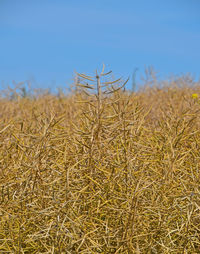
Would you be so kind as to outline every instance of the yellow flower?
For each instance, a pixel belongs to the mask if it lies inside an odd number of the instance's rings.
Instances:
[[[195,99],[199,98],[198,97],[198,94],[194,93],[193,95],[192,93],[192,98]]]

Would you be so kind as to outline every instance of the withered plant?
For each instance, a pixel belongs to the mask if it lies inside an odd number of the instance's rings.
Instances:
[[[112,81],[111,72],[107,73],[103,71],[91,77],[84,74],[78,74],[76,93],[56,96],[48,93],[33,97],[26,97],[24,93],[15,94],[15,98],[3,96],[0,101],[0,253],[109,253],[171,253],[200,253],[200,165],[199,161],[200,139],[200,88],[199,84],[186,77],[170,81],[164,81],[159,88],[154,76],[151,80],[157,86],[148,87],[136,93],[124,91],[125,82],[120,79]]]

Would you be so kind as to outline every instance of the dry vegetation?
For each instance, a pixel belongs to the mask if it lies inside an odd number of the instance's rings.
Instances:
[[[94,83],[89,76],[80,75],[78,87],[82,88],[69,96],[44,95],[36,98],[16,98],[12,100],[4,98],[0,99],[0,112],[1,116],[0,129],[0,253],[105,253],[142,253],[180,253],[187,254],[200,253],[200,100],[191,96],[195,93],[200,94],[200,85],[189,87],[190,79],[182,78],[168,84],[163,83],[162,89],[154,87],[135,93],[124,92],[118,85],[119,81],[112,83],[99,83],[107,77],[102,75],[94,77]],[[88,85],[85,81],[95,86]]]

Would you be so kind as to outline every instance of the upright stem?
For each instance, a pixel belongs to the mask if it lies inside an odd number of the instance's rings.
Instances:
[[[98,126],[100,123],[100,114],[101,100],[101,92],[100,81],[100,77],[96,72],[97,86],[97,99],[98,107],[97,105],[98,109],[97,107],[98,121]]]

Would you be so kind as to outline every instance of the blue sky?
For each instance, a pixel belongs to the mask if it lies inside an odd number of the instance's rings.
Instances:
[[[112,69],[116,79],[120,76],[126,77],[130,76],[134,69],[138,67],[137,76],[138,84],[145,67],[153,66],[160,78],[165,78],[173,74],[178,75],[189,73],[199,80],[200,68],[200,0],[194,0],[79,0],[0,0],[0,86],[11,85],[13,80],[17,82],[28,80],[32,80],[34,87],[51,87],[54,92],[57,87],[67,87],[73,82],[74,70],[91,75],[97,69],[101,69],[103,62],[106,66],[106,70]]]

